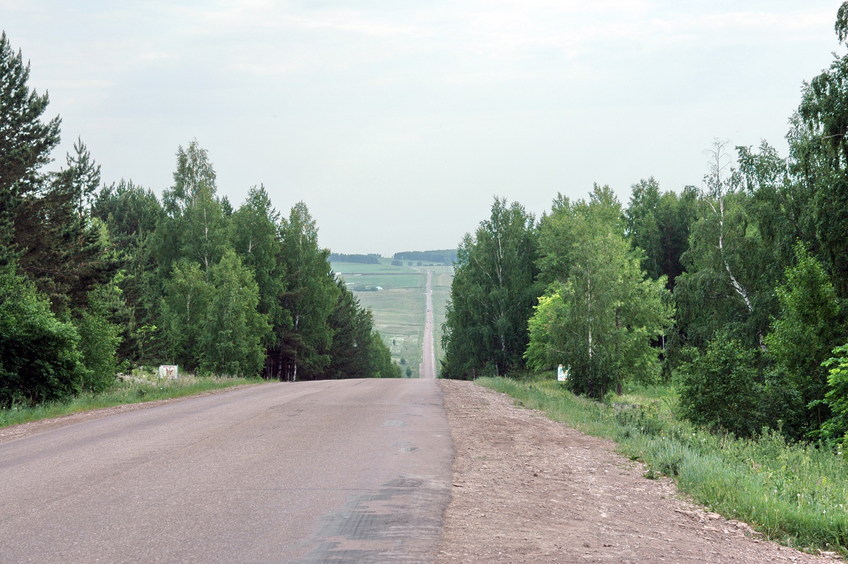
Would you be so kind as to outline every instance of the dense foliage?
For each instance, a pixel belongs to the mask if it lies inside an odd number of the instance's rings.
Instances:
[[[107,187],[101,184],[100,169],[80,139],[59,171],[45,171],[60,134],[60,118],[44,118],[49,99],[28,87],[29,69],[3,33],[0,37],[0,407],[67,398],[81,391],[100,391],[112,385],[119,368],[142,364],[177,363],[191,372],[294,380],[302,379],[400,376],[400,368],[392,363],[388,349],[373,328],[373,318],[335,277],[328,260],[329,251],[318,246],[317,228],[305,204],[299,202],[285,219],[274,209],[264,186],[251,189],[245,202],[235,210],[218,192],[215,171],[207,152],[195,141],[178,148],[172,186],[164,189],[161,202],[152,191],[125,180]]]
[[[474,236],[466,235],[458,250],[452,289],[452,300],[447,307],[443,341],[445,356],[442,375],[449,378],[473,378],[479,375],[498,375],[507,373],[523,364],[522,357],[528,341],[527,319],[539,293],[536,280],[537,269],[535,262],[538,251],[538,233],[535,218],[516,203],[509,205],[502,199],[495,199],[489,220],[483,221]]]
[[[331,253],[328,259],[332,262],[341,262],[367,264],[380,264],[380,254],[355,254]]]
[[[701,189],[688,185],[679,192],[662,192],[653,177],[634,184],[629,204],[624,209],[608,188],[596,186],[585,202],[558,197],[535,229],[499,231],[494,219],[504,205],[496,200],[492,220],[482,222],[475,236],[467,235],[460,248],[445,330],[445,376],[471,378],[488,372],[501,374],[518,369],[553,370],[560,364],[569,370],[568,386],[575,391],[599,399],[624,381],[664,381],[679,388],[681,414],[698,424],[748,437],[770,427],[793,439],[821,437],[835,442],[845,441],[845,344],[848,340],[848,88],[848,54],[836,55],[831,66],[803,86],[801,101],[790,121],[788,156],[784,157],[764,141],[758,148],[736,147],[734,155],[725,143],[715,142]],[[835,23],[839,41],[848,43],[848,5],[844,3]],[[495,312],[499,303],[513,304],[515,314],[506,325]],[[491,239],[497,249],[509,249],[503,268],[494,268]],[[497,342],[513,343],[509,362],[505,363]],[[520,251],[524,240],[535,241],[534,245]],[[513,352],[525,344],[522,358]]]

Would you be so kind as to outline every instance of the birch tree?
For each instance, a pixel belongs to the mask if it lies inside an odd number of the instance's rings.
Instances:
[[[451,298],[447,308],[444,337],[445,357],[443,373],[446,377],[468,379],[484,374],[505,374],[524,365],[522,356],[527,344],[527,322],[540,292],[536,279],[537,236],[535,219],[518,203],[507,205],[506,200],[495,198],[489,219],[482,221],[474,235],[466,234],[458,250],[455,275],[451,290]]]
[[[650,280],[641,268],[642,252],[632,248],[624,233],[620,205],[608,187],[596,186],[588,202],[580,201],[573,204],[563,199],[556,202],[552,214],[543,218],[540,243],[547,278],[552,280],[529,322],[530,340],[526,355],[531,367],[539,370],[550,369],[560,364],[570,367],[570,385],[575,392],[599,398],[628,378],[644,381],[653,380],[659,371],[658,352],[650,344],[670,326],[673,311],[669,303],[665,277]]]

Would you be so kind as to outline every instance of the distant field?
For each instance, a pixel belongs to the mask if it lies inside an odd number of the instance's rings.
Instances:
[[[391,259],[384,259],[381,264],[348,263],[346,262],[332,262],[331,265],[334,271],[343,274],[353,273],[362,274],[366,274],[386,272],[391,273],[414,273],[419,271],[412,267],[404,266],[391,266]]]
[[[384,259],[383,265],[335,262],[331,264],[334,271],[341,274],[347,283],[357,286],[381,286],[383,291],[353,291],[362,304],[373,312],[376,329],[380,332],[391,351],[393,360],[400,363],[403,358],[402,369],[410,368],[413,376],[417,376],[422,354],[422,346],[425,315],[425,300],[426,270],[433,270],[433,302],[434,312],[437,365],[441,354],[441,324],[444,319],[444,304],[449,293],[452,268],[443,266],[427,267],[391,266],[391,259]]]
[[[370,273],[343,273],[346,282],[358,285],[379,286],[385,289],[392,289],[415,288],[422,287],[426,280],[424,272],[413,273],[401,272]]]

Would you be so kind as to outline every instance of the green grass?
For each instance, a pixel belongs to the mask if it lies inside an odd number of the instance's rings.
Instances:
[[[331,267],[333,271],[343,274],[356,273],[367,274],[392,273],[414,273],[419,272],[418,268],[406,266],[395,266],[391,265],[391,259],[382,259],[381,264],[372,264],[345,262],[332,262]]]
[[[343,275],[347,283],[358,286],[362,285],[375,286],[379,286],[386,290],[409,288],[423,288],[426,278],[424,273],[379,273],[367,274],[349,273]]]
[[[159,380],[154,377],[139,377],[129,382],[118,382],[112,388],[100,393],[84,393],[67,402],[51,402],[33,407],[15,407],[7,409],[0,409],[0,427],[2,427],[72,414],[80,412],[126,404],[138,403],[189,396],[213,390],[248,384],[258,384],[266,381],[258,379],[203,377],[184,376],[177,380]]]
[[[574,396],[549,376],[515,380],[503,378],[482,378],[478,383],[513,396],[518,404],[543,411],[552,419],[563,422],[585,433],[615,440],[621,453],[647,464],[647,477],[666,475],[675,478],[679,488],[698,502],[727,517],[745,521],[769,538],[797,548],[834,550],[848,555],[848,462],[845,455],[809,444],[789,444],[777,433],[767,432],[757,439],[749,440],[709,433],[674,417],[675,393],[668,387],[635,388],[605,404]]]

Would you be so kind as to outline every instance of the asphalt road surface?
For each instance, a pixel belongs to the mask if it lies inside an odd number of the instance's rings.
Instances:
[[[423,342],[423,348],[422,361],[420,371],[420,377],[426,379],[435,379],[436,375],[435,368],[434,327],[434,321],[432,297],[432,271],[427,271],[425,295],[426,309]]]
[[[205,396],[65,426],[0,445],[0,562],[430,562],[438,550],[443,511],[449,500],[452,456],[450,434],[436,380],[358,380],[271,384]]]

